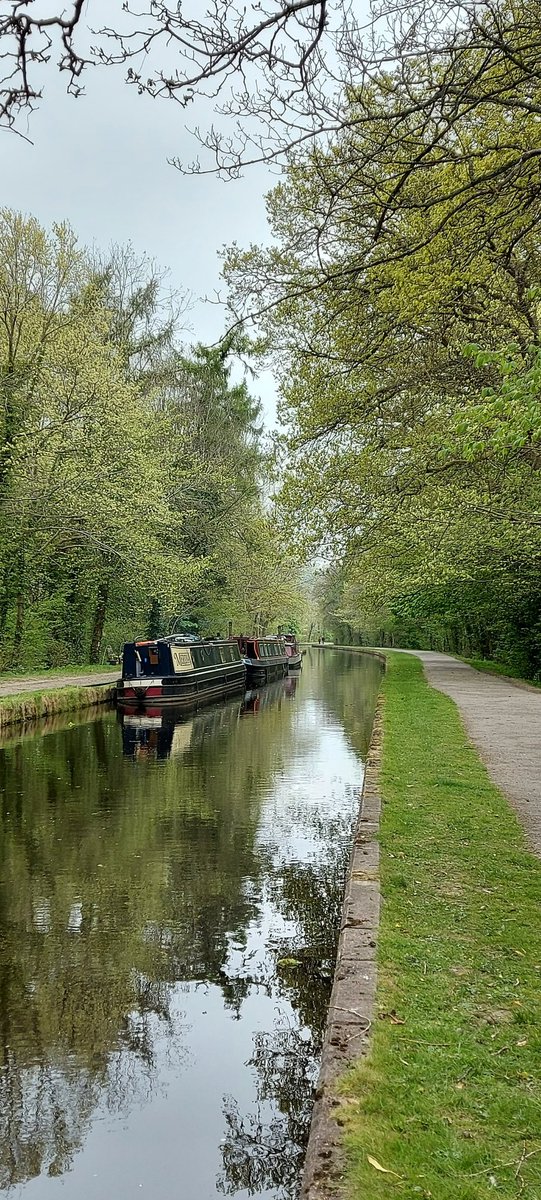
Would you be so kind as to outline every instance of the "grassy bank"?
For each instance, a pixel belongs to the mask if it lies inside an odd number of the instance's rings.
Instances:
[[[477,670],[488,673],[500,675],[509,678],[516,679],[521,682],[526,683],[530,686],[541,687],[541,682],[526,679],[516,670],[510,666],[499,663],[491,660],[468,658],[462,658],[462,660]]]
[[[391,1195],[411,1200],[483,1200],[496,1197],[541,1199],[541,1112],[539,1088],[541,1063],[541,924],[539,920],[541,865],[527,850],[517,820],[469,745],[453,702],[426,685],[418,659],[391,653],[384,688],[384,743],[381,783],[384,805],[382,823],[382,919],[379,947],[379,989],[371,1057],[349,1073],[344,1082],[344,1117],[351,1195],[369,1200]]]
[[[113,700],[115,692],[114,686],[110,687],[103,686],[68,687],[40,692],[23,692],[10,696],[0,698],[0,729],[18,722],[25,723],[64,712],[80,709]]]

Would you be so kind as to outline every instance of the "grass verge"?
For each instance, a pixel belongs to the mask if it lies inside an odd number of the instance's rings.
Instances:
[[[0,698],[0,729],[18,722],[23,723],[33,721],[59,713],[89,707],[100,703],[111,702],[115,693],[115,687],[101,686],[70,687],[40,692],[18,693],[14,695]]]
[[[348,1073],[342,1084],[343,1110],[351,1195],[369,1200],[391,1195],[407,1200],[487,1200],[496,1196],[541,1200],[541,1006],[540,1002],[541,968],[541,863],[527,851],[521,827],[502,794],[493,786],[475,751],[468,743],[457,709],[449,699],[426,685],[419,660],[391,653],[384,688],[384,736],[381,786],[383,800],[381,877],[383,900],[379,947],[379,985],[371,1055]]]
[[[500,675],[509,678],[513,678],[534,687],[541,687],[541,682],[534,680],[527,680],[516,670],[511,666],[488,660],[463,657],[463,661],[477,670],[483,672]]]
[[[105,674],[119,669],[113,665],[100,663],[102,664],[71,665],[55,668],[35,668],[31,670],[23,671],[17,669],[0,672],[0,683],[2,680],[9,681],[15,679],[53,678],[74,675]]]

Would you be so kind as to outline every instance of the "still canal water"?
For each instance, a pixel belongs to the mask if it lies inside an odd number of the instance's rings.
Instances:
[[[135,722],[112,713],[76,714],[31,734],[14,733],[0,745],[1,832],[0,859],[0,1190],[25,1200],[127,1200],[206,1200],[220,1195],[288,1200],[297,1194],[331,978],[342,890],[380,672],[376,660],[316,649],[305,656],[303,673],[254,694],[183,718]]]

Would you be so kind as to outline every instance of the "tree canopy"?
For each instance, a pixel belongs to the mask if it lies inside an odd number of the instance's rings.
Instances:
[[[0,617],[2,665],[57,666],[70,662],[100,661],[108,649],[151,628],[153,634],[168,632],[172,621],[185,619],[205,633],[226,632],[228,620],[249,629],[263,620],[293,620],[303,602],[290,568],[286,583],[276,586],[284,558],[262,490],[268,467],[257,402],[250,394],[246,379],[232,380],[232,360],[251,351],[245,338],[229,337],[217,348],[184,348],[180,341],[183,300],[168,295],[154,266],[128,249],[115,249],[104,265],[79,247],[72,231],[62,224],[48,233],[34,220],[6,210],[0,214]]]
[[[235,319],[257,319],[281,377],[283,417],[289,428],[289,467],[283,495],[286,511],[299,513],[307,545],[327,555],[333,564],[334,619],[364,630],[409,629],[403,636],[431,638],[439,615],[448,648],[468,650],[484,641],[478,629],[493,630],[484,640],[493,647],[515,639],[522,668],[530,673],[540,670],[539,568],[541,557],[541,428],[539,395],[540,191],[529,175],[540,149],[538,112],[500,79],[500,102],[457,107],[456,119],[434,136],[433,118],[425,119],[437,68],[426,49],[422,58],[405,54],[399,71],[374,77],[372,88],[348,93],[350,118],[325,147],[315,146],[297,154],[267,202],[275,244],[266,251],[231,249],[225,261]],[[472,25],[455,32],[455,49],[464,70],[480,59]],[[484,599],[490,591],[494,614],[489,622]]]
[[[196,108],[196,134],[206,151],[203,168],[234,174],[251,161],[284,160],[287,154],[308,144],[324,145],[340,131],[363,132],[372,147],[366,167],[386,159],[390,146],[396,147],[394,180],[382,200],[381,222],[391,219],[413,179],[426,180],[440,163],[468,165],[469,177],[451,185],[450,195],[458,211],[472,192],[481,193],[498,182],[526,195],[535,193],[538,152],[514,136],[499,136],[480,153],[469,144],[468,130],[477,123],[489,124],[503,113],[527,118],[539,112],[539,69],[541,45],[537,8],[534,0],[374,0],[367,7],[352,0],[268,0],[263,4],[242,7],[231,0],[213,0],[202,18],[198,6],[157,0],[141,5],[119,0],[102,11],[99,4],[73,0],[68,9],[49,0],[38,10],[24,0],[17,0],[0,19],[0,122],[23,131],[20,119],[41,101],[52,69],[65,75],[68,92],[79,97],[84,91],[85,74],[94,66],[120,69],[135,91],[188,106],[201,95],[213,98],[216,122],[200,132]],[[439,202],[442,175],[420,208]],[[497,165],[493,162],[493,150],[502,151]]]

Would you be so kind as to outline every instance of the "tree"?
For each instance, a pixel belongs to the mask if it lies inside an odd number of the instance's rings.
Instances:
[[[91,65],[127,65],[127,79],[138,91],[180,100],[186,106],[198,90],[217,97],[231,79],[241,81],[237,105],[241,106],[250,86],[248,77],[252,68],[272,79],[280,79],[285,94],[292,99],[318,67],[319,46],[325,34],[329,7],[326,0],[270,0],[267,8],[240,9],[230,0],[215,0],[204,20],[165,0],[151,0],[147,9],[119,2],[113,15],[107,14],[107,24],[94,30],[86,25],[84,0],[74,0],[69,12],[49,4],[47,13],[34,14],[22,0],[18,0],[0,20],[0,41],[5,68],[0,90],[0,121],[13,127],[22,110],[33,108],[43,93],[38,82],[52,55],[59,52],[58,69],[67,73],[67,91],[77,98],[83,92],[82,75]],[[140,68],[143,57],[146,63],[144,76]]]
[[[258,404],[251,396],[246,378],[233,379],[233,358],[244,359],[253,351],[245,336],[231,335],[217,348],[184,348],[181,341],[184,301],[166,292],[162,273],[128,248],[115,248],[106,260],[84,252],[67,226],[47,234],[34,220],[4,211],[0,221],[0,513],[0,628],[3,664],[13,666],[59,666],[72,661],[99,661],[105,649],[152,628],[153,634],[168,632],[172,618],[187,617],[206,633],[226,632],[228,621],[253,624],[256,582],[258,611],[265,623],[299,607],[299,592],[264,510],[262,492],[266,479],[268,455],[262,443]]]
[[[417,178],[408,183],[410,199],[377,232],[382,196],[390,195],[396,175],[395,144],[389,139],[387,161],[376,160],[367,176],[371,144],[366,130],[344,131],[328,149],[300,156],[268,201],[275,244],[269,251],[230,251],[226,264],[235,314],[257,313],[268,344],[279,360],[283,395],[282,414],[289,426],[289,466],[283,497],[291,520],[298,516],[307,544],[341,566],[343,589],[334,616],[360,630],[388,628],[409,601],[460,581],[469,597],[482,596],[482,583],[492,573],[506,597],[527,577],[525,611],[535,602],[541,547],[541,506],[539,396],[539,286],[541,260],[534,198],[527,213],[503,190],[470,197],[467,211],[458,211],[449,194],[449,178],[466,177],[466,165],[434,164],[425,185]],[[495,132],[533,144],[538,136],[535,114],[526,122],[522,115],[484,128],[471,119],[470,146],[498,161]],[[433,193],[448,197],[434,206],[421,204]]]
[[[60,226],[50,238],[34,221],[4,212],[0,238],[0,359],[3,408],[0,544],[3,559],[2,628],[13,662],[25,661],[26,643],[41,656],[69,653],[65,635],[73,612],[87,645],[75,644],[72,657],[99,656],[108,599],[113,585],[141,598],[152,589],[171,605],[178,604],[184,585],[200,568],[185,555],[182,540],[167,500],[168,476],[154,450],[161,433],[160,420],[146,391],[134,377],[116,334],[111,310],[104,305],[102,288],[70,230]]]

